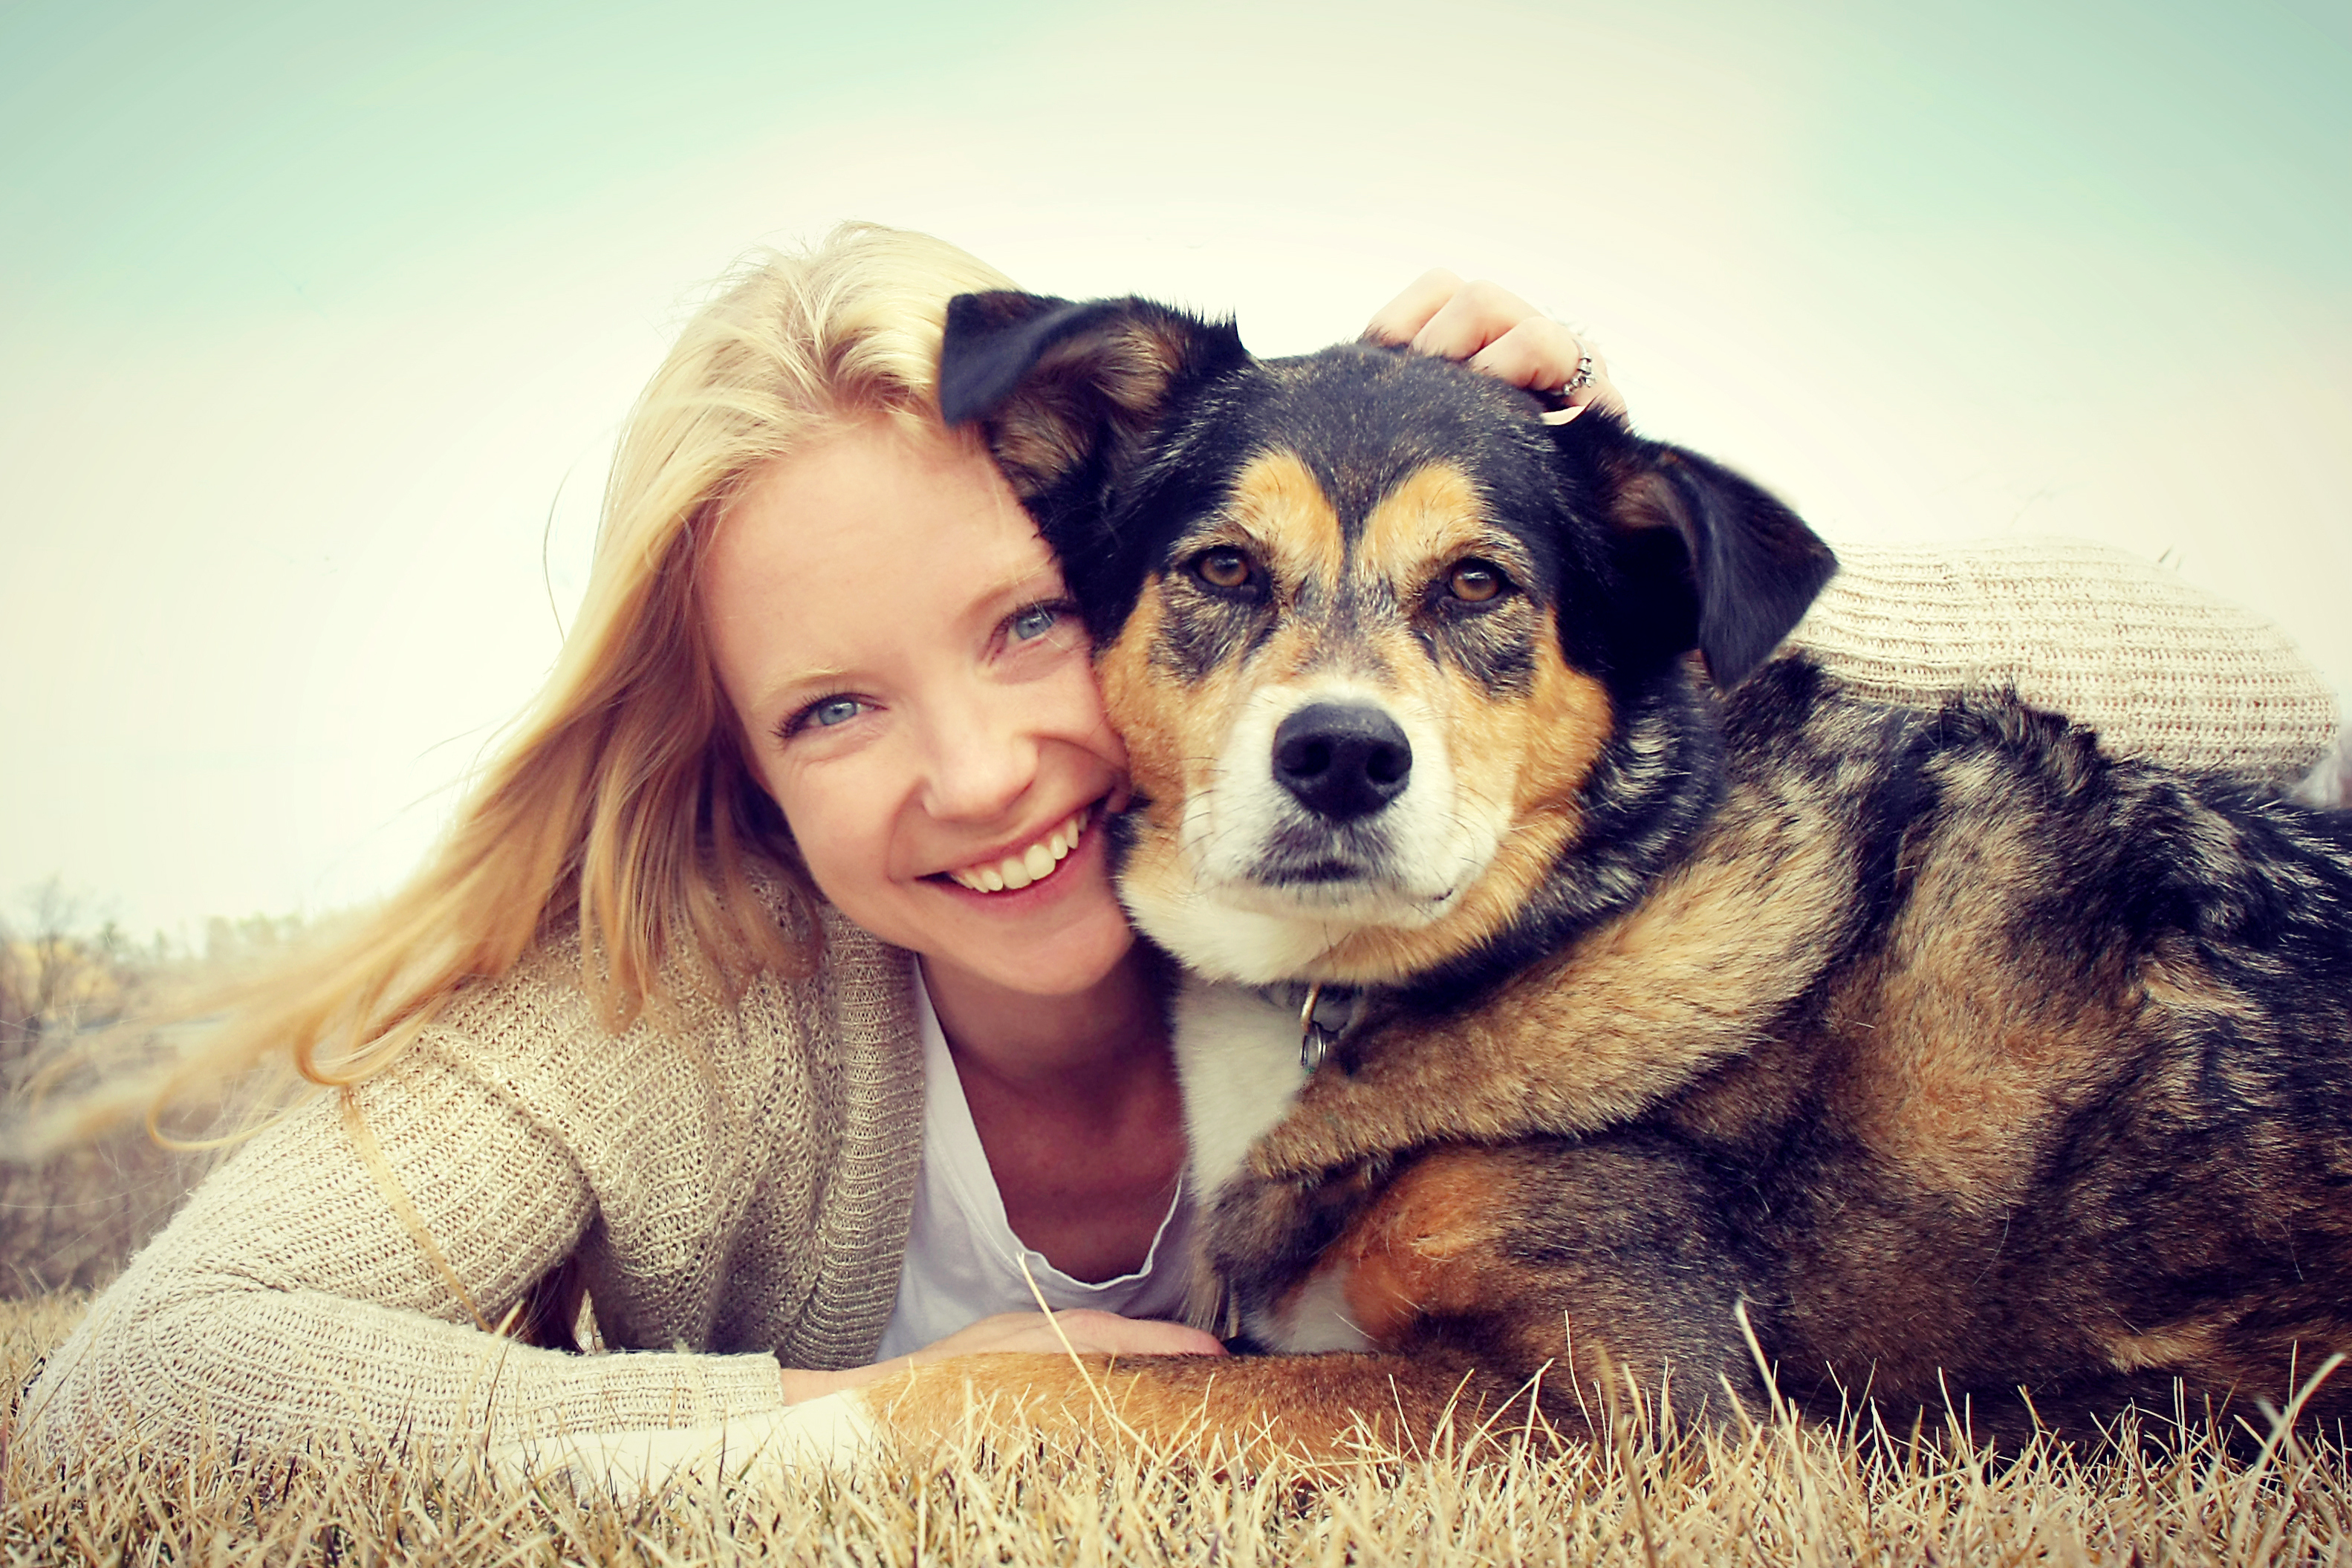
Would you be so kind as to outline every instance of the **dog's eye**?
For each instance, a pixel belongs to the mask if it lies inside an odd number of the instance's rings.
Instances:
[[[1490,562],[1474,558],[1456,563],[1447,578],[1447,591],[1454,599],[1471,603],[1484,603],[1497,598],[1508,585],[1509,580],[1501,569]]]
[[[1213,588],[1228,591],[1239,589],[1248,584],[1253,577],[1253,567],[1248,556],[1239,549],[1229,547],[1217,547],[1205,551],[1192,562],[1192,570],[1203,582]]]

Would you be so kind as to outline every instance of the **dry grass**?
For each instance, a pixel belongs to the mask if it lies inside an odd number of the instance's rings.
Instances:
[[[729,1483],[685,1483],[651,1500],[577,1500],[565,1490],[482,1482],[442,1468],[255,1469],[219,1458],[128,1452],[59,1479],[12,1469],[0,1514],[0,1563],[719,1563],[767,1558],[824,1563],[2225,1563],[2352,1559],[2352,1479],[2339,1447],[2291,1441],[2252,1461],[2231,1458],[2203,1441],[2159,1456],[2131,1451],[2093,1461],[2042,1448],[2010,1464],[1885,1438],[1769,1425],[1748,1431],[1662,1434],[1621,1416],[1612,1442],[1547,1457],[1499,1450],[1373,1464],[1313,1479],[1282,1467],[1227,1477],[1101,1455],[965,1450],[922,1468],[891,1464],[850,1477],[769,1475]],[[85,1297],[0,1303],[0,1373],[18,1385],[39,1353],[68,1331]]]
[[[88,1289],[118,1273],[132,1252],[160,1230],[209,1163],[209,1155],[179,1155],[153,1144],[143,1127],[131,1124],[30,1166],[0,1158],[0,1299],[21,1297],[35,1300],[59,1290]]]
[[[283,954],[304,932],[293,920],[214,921],[202,954],[129,944],[110,925],[90,932],[68,928],[77,906],[52,883],[37,893],[30,923],[0,922],[0,1298],[28,1298],[93,1286],[117,1273],[132,1252],[160,1229],[216,1156],[159,1147],[143,1126],[143,1111],[174,1055],[206,1027],[192,1014],[200,999],[215,996]],[[183,1137],[223,1131],[259,1103],[255,1085],[213,1087],[174,1102],[170,1123]],[[56,1139],[51,1133],[103,1105],[121,1118],[85,1135]]]

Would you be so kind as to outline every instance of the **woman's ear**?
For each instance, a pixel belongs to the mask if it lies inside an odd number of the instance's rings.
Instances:
[[[1796,514],[1755,483],[1695,453],[1635,436],[1613,413],[1590,412],[1555,433],[1564,455],[1572,453],[1596,475],[1614,540],[1612,554],[1648,624],[1626,628],[1635,643],[1669,655],[1697,647],[1717,686],[1728,689],[1754,672],[1800,621],[1838,566],[1833,552]]]
[[[1105,491],[1131,464],[1173,395],[1202,379],[1247,362],[1248,356],[1231,321],[1213,322],[1135,297],[1083,302],[1012,292],[958,295],[949,305],[940,376],[940,413],[950,426],[976,422],[1015,491],[1048,529],[1049,542],[1060,514],[1073,507],[1098,512]]]

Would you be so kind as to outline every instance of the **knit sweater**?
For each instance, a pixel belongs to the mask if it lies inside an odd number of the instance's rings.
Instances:
[[[98,1301],[24,1397],[16,1445],[50,1459],[69,1459],[79,1443],[135,1429],[152,1447],[236,1442],[273,1450],[512,1440],[558,1432],[705,1424],[782,1407],[779,1365],[844,1367],[869,1358],[889,1315],[907,1231],[923,1103],[909,957],[827,912],[824,965],[809,980],[761,978],[732,1009],[686,998],[667,1019],[608,1034],[576,981],[576,956],[546,951],[493,986],[462,996],[434,1031],[356,1093],[365,1127],[448,1270],[430,1260],[356,1147],[336,1096],[320,1094],[253,1140],[211,1176]],[[516,1343],[485,1333],[533,1283],[570,1260],[583,1276],[602,1340],[648,1354],[582,1355]]]
[[[2187,585],[2175,572],[2123,550],[2083,540],[2033,538],[1928,547],[1837,546],[1841,568],[1791,637],[1848,685],[1878,700],[1917,706],[1953,693],[2013,692],[2027,702],[2095,728],[2111,755],[2149,758],[2186,770],[2228,772],[2269,782],[2292,782],[2309,769],[2336,737],[2336,710],[2331,689],[2279,630],[2253,612]]]
[[[810,979],[761,978],[731,1008],[685,1000],[672,1017],[609,1034],[575,982],[576,960],[552,949],[458,1000],[429,1035],[356,1096],[364,1120],[413,1211],[404,1218],[360,1156],[335,1097],[314,1099],[236,1154],[104,1294],[25,1395],[14,1445],[20,1458],[61,1463],[118,1434],[186,1448],[210,1440],[271,1451],[419,1444],[442,1451],[562,1433],[697,1425],[772,1413],[783,1405],[778,1364],[835,1368],[870,1360],[894,1303],[919,1152],[923,1095],[909,959],[827,912],[824,964]],[[1957,691],[2008,687],[2097,728],[2112,750],[2276,780],[2306,769],[2336,733],[2328,689],[2274,630],[2142,561],[2103,547],[2043,542],[1922,550],[1857,549],[1795,637],[1840,676],[1888,701],[1931,705]],[[568,1263],[586,1283],[600,1335],[616,1353],[585,1355],[519,1344],[487,1333],[535,1282]],[[446,1271],[420,1247],[411,1218],[437,1243]]]

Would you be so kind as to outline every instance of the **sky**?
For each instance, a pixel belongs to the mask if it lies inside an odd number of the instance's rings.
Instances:
[[[54,876],[95,916],[184,937],[210,915],[321,914],[389,891],[444,823],[464,777],[545,675],[584,580],[613,435],[682,316],[737,256],[864,217],[940,233],[1047,293],[1141,292],[1235,316],[1254,350],[1290,353],[1353,335],[1376,307],[1431,265],[1493,277],[1591,333],[1645,432],[1708,452],[1775,487],[1832,540],[2069,534],[2126,545],[2273,616],[2344,693],[2352,686],[2352,14],[2337,0],[1574,4],[959,5],[330,3],[11,0],[0,8],[0,917]]]

